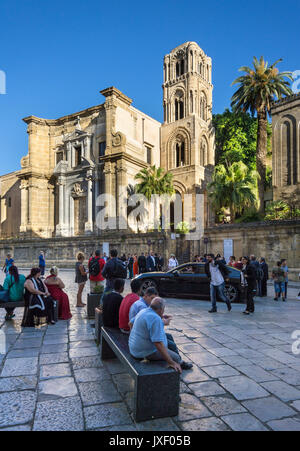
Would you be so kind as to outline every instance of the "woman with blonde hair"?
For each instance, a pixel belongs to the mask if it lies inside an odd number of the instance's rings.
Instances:
[[[54,265],[50,270],[50,275],[46,278],[45,283],[51,296],[58,302],[58,316],[60,320],[68,320],[72,318],[72,315],[70,309],[69,299],[67,294],[63,290],[65,286],[62,280],[58,276],[58,268]]]
[[[76,272],[75,283],[78,283],[77,303],[76,307],[83,307],[87,304],[82,303],[82,296],[83,290],[87,281],[87,278],[88,272],[85,268],[83,264],[85,257],[83,253],[80,251],[77,255],[77,261],[75,267],[75,274]]]

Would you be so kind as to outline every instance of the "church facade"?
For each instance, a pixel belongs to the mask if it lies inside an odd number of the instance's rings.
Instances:
[[[132,106],[132,99],[113,87],[100,91],[105,99],[105,103],[56,119],[46,119],[30,116],[25,118],[28,136],[28,154],[21,159],[21,170],[0,177],[1,213],[0,237],[4,239],[13,238],[36,238],[71,237],[102,234],[95,223],[100,206],[96,203],[98,196],[104,193],[112,195],[117,201],[108,205],[108,214],[119,218],[122,214],[122,206],[118,199],[120,189],[133,188],[136,183],[135,176],[140,170],[154,165],[172,173],[175,191],[181,195],[202,193],[204,197],[203,214],[208,222],[208,203],[206,199],[206,185],[210,179],[214,163],[214,131],[212,125],[212,61],[195,42],[188,42],[176,48],[164,58],[163,100],[164,120],[162,124]]]

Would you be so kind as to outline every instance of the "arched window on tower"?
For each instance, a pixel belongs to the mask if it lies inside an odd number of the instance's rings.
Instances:
[[[184,74],[185,72],[185,62],[183,58],[180,63],[181,68],[180,75]]]
[[[178,120],[184,118],[184,95],[182,91],[178,90],[175,95],[175,120]]]
[[[206,122],[207,116],[207,104],[206,97],[203,91],[200,96],[200,115],[201,119],[205,120]]]
[[[190,71],[193,71],[194,70],[193,63],[193,51],[190,51]]]
[[[194,92],[190,91],[190,114],[193,113],[193,93]]]
[[[200,165],[202,166],[206,166],[208,163],[208,149],[207,142],[205,138],[206,137],[202,137],[200,144]]]
[[[180,167],[185,165],[185,145],[184,140],[178,140],[176,143],[176,167]]]
[[[180,75],[180,66],[178,61],[176,64],[176,77],[179,77]]]

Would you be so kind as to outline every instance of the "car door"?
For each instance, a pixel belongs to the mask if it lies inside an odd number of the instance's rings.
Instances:
[[[209,299],[209,284],[207,276],[204,268],[204,264],[199,263],[191,264],[192,269],[190,273],[186,278],[185,284],[186,290],[186,294],[197,297],[205,298]]]

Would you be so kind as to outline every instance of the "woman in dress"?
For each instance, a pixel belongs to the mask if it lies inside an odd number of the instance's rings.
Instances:
[[[58,277],[58,268],[55,266],[50,269],[50,275],[46,278],[45,283],[52,297],[59,302],[58,307],[58,311],[59,319],[64,320],[68,320],[72,318],[72,315],[70,309],[69,299],[67,294],[63,290],[65,286],[62,280]]]
[[[137,255],[134,255],[133,271],[133,273],[134,277],[139,274],[138,265],[138,259]]]
[[[35,327],[36,325],[51,324],[55,324],[54,317],[54,302],[46,286],[41,278],[41,272],[40,268],[32,268],[29,276],[27,277],[24,285],[25,289],[25,296],[24,294],[25,303],[24,314],[22,323],[22,327]]]
[[[174,254],[171,254],[170,257],[168,264],[168,270],[171,270],[178,266],[178,262]]]
[[[82,296],[83,290],[87,281],[87,277],[88,273],[85,268],[83,264],[85,257],[83,253],[79,252],[77,255],[77,262],[75,268],[76,277],[75,278],[75,283],[78,283],[77,303],[76,307],[83,307],[87,304],[82,303]]]

